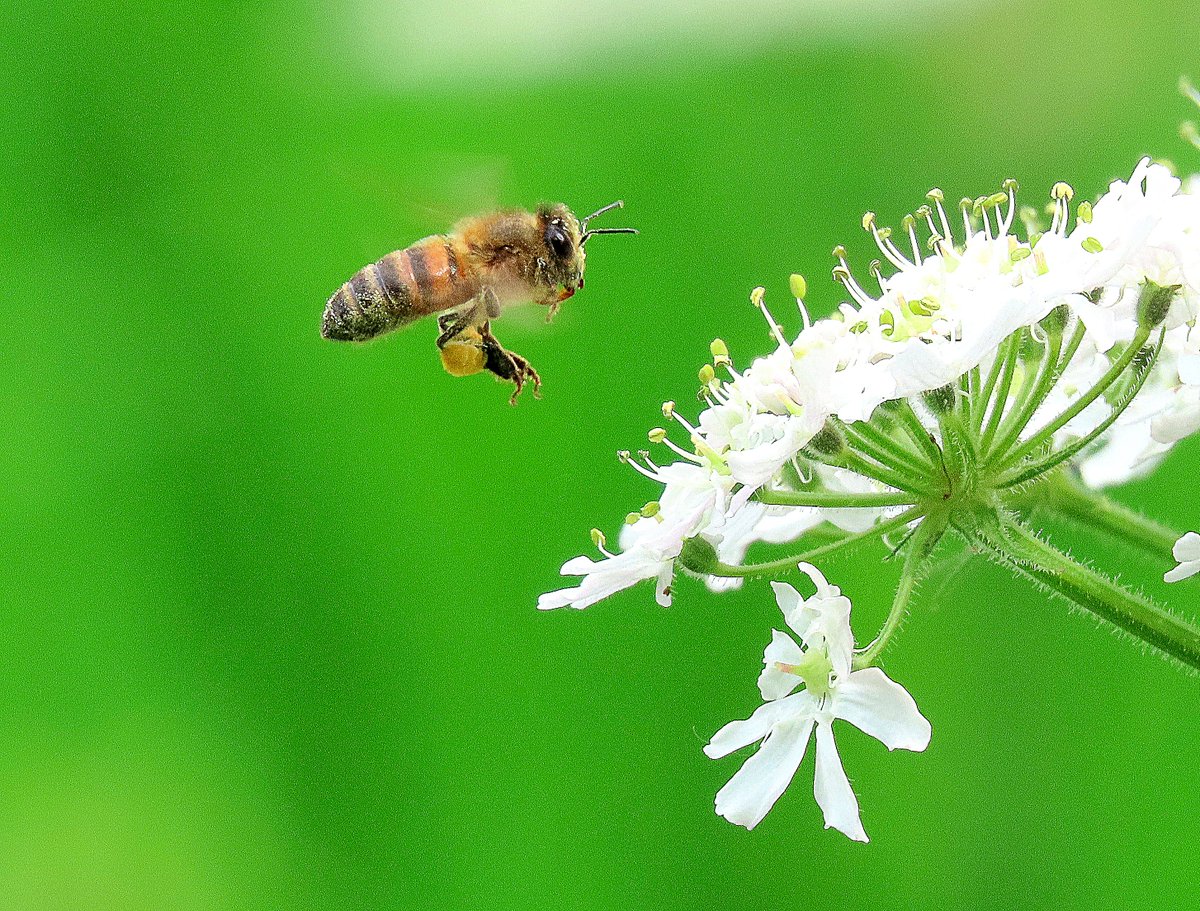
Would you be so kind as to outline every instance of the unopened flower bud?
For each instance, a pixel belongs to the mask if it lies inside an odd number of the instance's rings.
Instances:
[[[703,537],[695,536],[684,540],[683,545],[677,560],[680,565],[691,572],[701,575],[709,575],[716,569],[719,559],[715,548],[712,543]]]
[[[1147,328],[1155,328],[1165,320],[1175,295],[1181,289],[1180,285],[1161,286],[1148,278],[1142,285],[1138,303],[1138,319],[1141,326]]]
[[[925,392],[922,397],[924,402],[934,414],[939,415],[947,414],[954,409],[957,397],[955,388],[948,384]]]
[[[1070,315],[1070,309],[1067,305],[1063,304],[1052,309],[1048,315],[1042,320],[1042,324],[1046,331],[1053,334],[1058,334],[1063,332]]]
[[[846,446],[845,441],[840,431],[832,423],[828,422],[812,438],[805,448],[810,450],[820,455],[837,455],[843,452]]]

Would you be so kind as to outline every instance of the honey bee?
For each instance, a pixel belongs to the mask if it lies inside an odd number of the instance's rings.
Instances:
[[[532,381],[536,397],[542,380],[525,358],[501,346],[491,331],[491,323],[507,306],[528,302],[547,307],[547,322],[584,284],[585,244],[593,234],[638,233],[634,228],[587,228],[592,219],[624,204],[619,200],[580,220],[562,203],[540,205],[536,211],[509,210],[469,217],[456,224],[448,234],[431,235],[360,270],[327,300],[320,334],[329,340],[364,341],[438,313],[438,345],[445,369],[454,376],[471,375],[486,370],[516,385],[509,402],[514,404],[527,381]]]

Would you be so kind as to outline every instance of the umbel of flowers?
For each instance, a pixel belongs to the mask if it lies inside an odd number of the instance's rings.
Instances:
[[[774,350],[739,370],[719,339],[699,376],[706,407],[691,421],[670,401],[662,409],[669,423],[648,433],[663,455],[621,453],[622,460],[663,488],[658,498],[629,514],[616,552],[593,530],[599,558],[576,556],[561,571],[582,578],[579,585],[540,596],[539,608],[585,607],[646,579],[653,582],[658,604],[670,605],[675,576],[686,571],[721,592],[752,576],[777,577],[801,568],[816,589],[807,599],[789,584],[773,583],[789,634],[777,631],[766,649],[759,686],[765,704],[717,732],[705,751],[715,759],[754,742],[761,745],[717,796],[717,813],[749,828],[760,821],[790,782],[815,736],[815,794],[828,825],[865,842],[857,803],[833,743],[834,721],[841,718],[893,748],[924,750],[931,731],[909,694],[877,667],[937,549],[957,543],[983,553],[1048,594],[1087,610],[1187,667],[1200,669],[1200,629],[1170,609],[1075,560],[1044,538],[1033,523],[1035,508],[1063,513],[1180,564],[1165,576],[1174,582],[1200,571],[1200,536],[1180,536],[1102,496],[1102,489],[1152,471],[1176,443],[1200,428],[1200,184],[1183,184],[1168,168],[1144,160],[1093,203],[1074,203],[1071,186],[1054,185],[1046,224],[1018,205],[1013,180],[996,193],[950,206],[939,189],[893,233],[869,214],[862,221],[881,251],[866,283],[853,274],[839,246],[834,274],[848,297],[829,318],[812,322],[805,306],[806,283],[795,275],[792,284],[804,329],[791,341],[768,311],[760,288],[752,296],[777,342]],[[903,566],[891,610],[873,641],[856,648],[849,624],[851,601],[815,567],[829,554],[884,537]],[[744,562],[753,543],[796,544],[795,554],[766,562]]]

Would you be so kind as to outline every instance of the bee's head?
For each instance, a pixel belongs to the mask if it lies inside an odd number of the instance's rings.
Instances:
[[[536,213],[545,251],[543,258],[545,282],[558,291],[560,301],[567,299],[583,286],[583,276],[585,265],[585,244],[590,236],[599,233],[638,233],[636,229],[628,228],[588,229],[588,222],[595,217],[614,208],[622,208],[623,202],[617,201],[580,220],[574,214],[566,205],[560,203],[540,205]]]

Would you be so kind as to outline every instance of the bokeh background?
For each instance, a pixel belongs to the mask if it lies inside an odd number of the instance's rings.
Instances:
[[[838,907],[1025,908],[1188,907],[1196,900],[1200,683],[981,562],[946,567],[921,601],[885,664],[914,694],[935,728],[927,754],[893,753],[848,727],[838,739],[873,841],[864,847],[824,829],[811,795],[811,761],[760,829],[748,834],[713,815],[712,797],[739,761],[709,762],[700,749],[714,730],[758,705],[755,679],[776,610],[765,583],[719,598],[688,582],[666,612],[640,587],[580,613],[533,609],[595,524],[610,532],[654,491],[613,453],[640,447],[663,399],[688,400],[710,339],[720,334],[742,362],[769,346],[747,292],[759,283],[794,332],[787,275],[805,272],[818,314],[836,306],[829,248],[844,241],[861,269],[872,255],[858,222],[865,208],[895,222],[937,184],[952,198],[989,192],[1013,175],[1034,204],[1061,178],[1091,197],[1148,152],[1200,170],[1176,125],[1192,113],[1175,91],[1180,73],[1200,74],[1200,18],[1193,2],[693,3],[237,3],[25,2],[6,6],[0,30],[0,282],[8,315],[0,339],[0,602],[0,909],[530,909]],[[509,408],[505,386],[443,374],[426,324],[360,349],[319,339],[324,299],[359,266],[476,210],[558,198],[585,212],[621,196],[640,238],[603,238],[592,245],[587,287],[550,327],[514,316],[499,335],[543,372],[546,396]],[[1197,525],[1196,442],[1117,497],[1181,529]],[[869,554],[825,566],[854,599],[859,634],[870,635],[885,615],[896,570]],[[1155,582],[1164,568],[1067,528],[1055,540],[1194,612],[1197,592]]]

